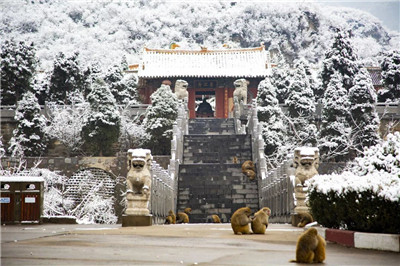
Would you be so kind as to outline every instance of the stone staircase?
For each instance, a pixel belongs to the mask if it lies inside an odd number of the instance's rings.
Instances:
[[[235,134],[235,125],[233,119],[211,119],[193,119],[189,121],[189,135],[184,135],[184,149],[183,162],[180,166],[179,170],[178,197],[178,212],[187,207],[193,208],[190,217],[190,223],[203,223],[210,220],[211,215],[216,214],[220,217],[223,222],[228,222],[231,216],[235,210],[241,207],[248,206],[255,212],[258,208],[258,189],[257,180],[250,181],[241,171],[241,166],[244,161],[252,160],[251,141],[251,135],[239,135]]]

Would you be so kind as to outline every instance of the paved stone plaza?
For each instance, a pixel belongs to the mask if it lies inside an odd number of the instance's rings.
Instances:
[[[146,227],[121,227],[121,225],[58,225],[52,224],[34,225],[26,224],[24,225],[11,225],[1,226],[1,265],[149,265],[296,265],[287,261],[295,258],[295,248],[296,240],[303,230],[286,224],[270,224],[265,235],[234,235],[229,224],[192,224],[170,225],[157,225]],[[333,243],[328,243],[326,265],[399,265],[400,257],[399,253],[357,249],[344,247]]]

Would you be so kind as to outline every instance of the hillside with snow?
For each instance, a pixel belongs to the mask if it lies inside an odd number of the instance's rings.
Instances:
[[[136,63],[143,47],[160,48],[168,48],[172,42],[178,43],[181,49],[186,48],[200,49],[200,45],[210,48],[222,48],[227,42],[232,47],[256,47],[263,41],[268,49],[273,50],[279,48],[289,62],[299,57],[304,57],[313,63],[320,63],[327,48],[331,45],[334,28],[339,27],[352,30],[352,40],[364,65],[377,66],[380,52],[399,47],[400,33],[387,30],[378,19],[367,13],[355,9],[333,8],[327,9],[312,3],[295,4],[263,3],[255,2],[250,4],[246,3],[212,2],[200,3],[161,1],[137,1],[125,2],[40,0],[42,1],[8,1],[0,3],[1,13],[0,33],[1,41],[12,38],[35,43],[42,70],[50,68],[55,55],[61,51],[65,53],[79,52],[82,63],[88,65],[98,62],[105,68],[127,56],[129,63]]]

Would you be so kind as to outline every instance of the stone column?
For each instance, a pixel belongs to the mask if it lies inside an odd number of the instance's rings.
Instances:
[[[309,179],[318,174],[317,169],[319,165],[319,152],[318,148],[312,147],[300,147],[295,149],[294,156],[295,178],[295,189],[294,187],[296,201],[294,211],[292,215],[292,225],[296,227],[300,220],[299,214],[304,213],[309,213],[309,209],[306,204],[306,196],[309,188],[305,185],[305,181]]]

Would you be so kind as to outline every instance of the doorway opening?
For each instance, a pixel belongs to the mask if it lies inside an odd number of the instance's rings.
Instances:
[[[213,90],[196,90],[195,95],[195,108],[196,118],[207,117],[215,117],[216,106],[216,102],[215,91]]]

